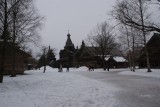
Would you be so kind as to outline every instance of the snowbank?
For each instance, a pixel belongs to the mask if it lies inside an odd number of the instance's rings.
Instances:
[[[87,71],[89,69],[85,66],[82,66],[78,68],[71,68],[71,71]]]

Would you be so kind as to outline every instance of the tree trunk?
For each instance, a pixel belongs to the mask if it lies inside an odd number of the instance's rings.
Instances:
[[[125,28],[127,32],[127,44],[129,51],[128,55],[129,65],[130,70],[132,71],[132,67],[131,56],[130,45],[129,36],[128,29],[125,24]]]
[[[0,75],[0,83],[3,83],[3,75],[5,63],[6,53],[6,45],[7,39],[6,41],[7,37],[6,39],[8,26],[7,23],[8,18],[7,13],[7,0],[5,0],[5,4],[4,9],[5,10],[4,15],[5,13],[4,21],[4,25],[3,30],[4,28],[3,34],[3,38],[4,40],[2,44],[3,44],[2,47],[2,54],[1,59],[2,57],[1,62]]]
[[[135,38],[133,36],[133,45],[132,49],[133,47],[132,52],[132,66],[133,70],[132,68],[133,72],[135,72],[135,62],[134,64],[135,58],[135,54],[134,56],[135,52],[135,42],[134,44],[135,40],[134,41]]]
[[[13,16],[13,38],[12,51],[13,52],[12,56],[13,54],[12,59],[12,68],[11,77],[15,77],[16,75],[15,64],[16,66],[15,62],[16,63],[15,59],[16,55],[15,49],[15,45],[16,31],[16,25],[15,27],[16,21],[16,14],[14,11]]]
[[[46,69],[46,65],[44,65],[44,69],[43,73],[45,73]]]
[[[135,58],[135,35],[133,33],[133,29],[131,25],[131,29],[132,39],[132,71],[135,72],[135,62],[134,64]]]
[[[104,70],[106,70],[105,57],[104,53],[103,55],[102,53],[102,65]]]
[[[129,49],[129,56],[128,54],[129,63],[129,67],[132,72],[132,66],[131,57],[131,53]]]
[[[44,62],[43,62],[44,63],[44,70],[43,71],[44,74],[46,70],[46,58],[44,53]],[[45,52],[44,52],[45,53]]]
[[[142,8],[142,2],[143,1],[139,0],[140,4],[141,17],[142,25],[142,29],[144,41],[144,45],[145,49],[146,59],[147,67],[148,71],[146,72],[152,72],[150,67],[149,56],[148,49],[146,41],[146,37],[144,25],[143,13]]]
[[[147,67],[148,71],[146,72],[152,72],[150,67],[149,56],[147,45],[145,47],[146,55]]]
[[[0,74],[0,83],[3,83],[3,75],[4,69],[5,59],[5,55],[6,51],[5,53],[6,49],[6,45],[5,47],[6,43],[4,40],[2,47],[2,50],[1,61]]]

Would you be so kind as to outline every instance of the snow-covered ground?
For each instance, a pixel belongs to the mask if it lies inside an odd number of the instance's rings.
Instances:
[[[58,72],[58,69],[54,69],[47,66],[46,73],[43,73],[43,68],[40,69],[42,70],[35,70],[25,71],[25,75],[18,75],[17,77],[13,78],[8,76],[4,76],[4,83],[0,84],[0,107],[117,107],[118,103],[116,100],[115,93],[117,93],[121,91],[122,90],[108,83],[103,84],[105,83],[99,81],[87,78],[72,72],[88,72],[88,68],[84,67],[81,67],[77,69],[75,68],[70,68],[70,72],[66,72],[66,70],[64,67],[63,72]],[[146,69],[142,70],[136,70],[136,72],[132,72],[126,69],[112,69],[108,72],[117,71],[124,71],[119,73],[119,74],[128,75],[136,75],[145,76],[160,77],[160,71],[158,70],[153,70],[153,72],[149,73],[146,72]],[[93,72],[106,72],[101,69],[97,69]]]
[[[110,69],[109,72],[119,71],[123,71],[117,74],[130,75],[144,76],[147,77],[155,77],[158,78],[156,77],[160,78],[160,69],[151,69],[152,72],[147,72],[147,69],[135,69],[135,72],[131,71],[127,68],[124,68],[120,69]],[[86,67],[81,67],[77,69],[75,68],[71,68],[70,71],[88,71],[88,68]],[[105,71],[101,69],[96,69],[93,71],[98,72],[107,72],[109,71]],[[64,71],[66,71],[65,68]]]
[[[4,76],[4,83],[0,84],[0,107],[107,107],[113,107],[116,105],[116,101],[114,95],[114,93],[119,91],[119,89],[109,84],[105,85],[102,83],[95,80],[86,78],[82,76],[76,74],[72,72],[72,70],[76,70],[77,69],[72,69],[71,68],[71,72],[66,72],[64,72],[65,70],[62,72],[58,72],[58,70],[47,67],[46,73],[43,73],[43,69],[39,70],[25,71],[25,75],[21,75],[14,78],[12,78],[8,76]],[[87,72],[87,68],[83,67],[78,69],[77,70],[78,71],[83,71]]]
[[[134,72],[127,70],[119,73],[119,74],[130,75],[144,76],[147,77],[155,77],[160,78],[160,69],[152,69],[152,72],[147,72],[147,69],[136,69],[135,72]]]

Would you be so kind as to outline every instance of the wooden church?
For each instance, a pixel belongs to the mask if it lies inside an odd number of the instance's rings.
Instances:
[[[84,41],[83,40],[80,48],[75,48],[74,43],[73,45],[71,38],[71,36],[68,32],[67,36],[67,40],[66,43],[64,47],[64,49],[60,50],[59,57],[60,55],[60,59],[56,62],[59,64],[62,64],[63,67],[66,67],[67,65],[71,67],[90,66],[89,65],[95,66],[93,67],[98,68],[102,67],[102,58],[99,52],[98,54],[96,50],[98,47],[94,48],[96,47],[90,47],[85,45]],[[119,56],[117,57],[122,57],[124,58],[123,54],[122,53],[122,52],[117,49],[112,49],[109,53],[110,59],[112,59],[114,60],[106,60],[106,64],[107,62],[108,61],[112,61],[112,64],[110,65],[114,65],[112,67],[116,65],[118,66],[116,67],[127,67],[128,65],[126,60],[121,61],[117,61],[113,59],[113,57]],[[108,55],[105,56],[108,57]]]

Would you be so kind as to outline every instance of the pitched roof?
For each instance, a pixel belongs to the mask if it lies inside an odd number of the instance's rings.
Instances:
[[[156,46],[160,44],[160,34],[156,33],[154,33],[154,34],[147,43],[147,46]]]
[[[147,46],[150,58],[151,59],[156,57],[157,61],[160,53],[160,34],[156,33],[154,33],[154,34],[147,43]],[[143,50],[142,48],[141,53],[138,59],[139,61],[142,60],[146,60],[145,49],[143,46]]]
[[[15,45],[15,51],[18,52],[27,57],[31,57],[32,56],[28,53],[20,49],[20,48],[16,43]],[[13,44],[14,43],[8,42],[6,44],[6,51],[11,51]],[[2,49],[3,41],[0,41],[0,50]],[[0,51],[0,52],[1,52],[2,51]]]
[[[83,51],[83,53],[86,52],[90,54],[92,56],[101,56],[102,55],[100,51],[99,52],[100,48],[96,47],[84,47],[83,50],[81,50],[77,52],[79,53],[81,51],[82,52]],[[113,49],[112,49],[105,55],[118,56],[124,56],[122,52],[119,50],[115,48]]]
[[[117,62],[126,62],[127,61],[124,57],[114,56],[113,59]]]

